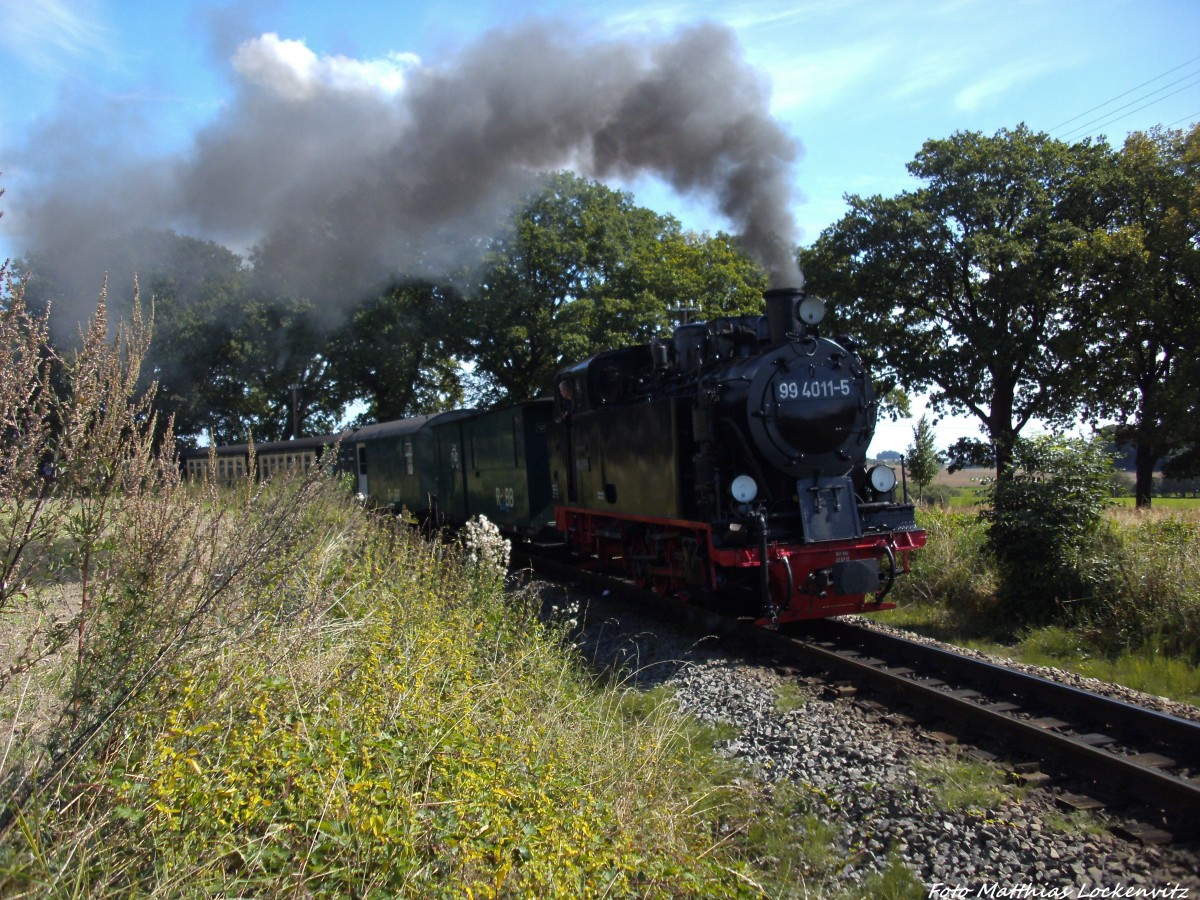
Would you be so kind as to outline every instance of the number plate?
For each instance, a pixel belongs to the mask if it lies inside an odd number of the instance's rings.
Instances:
[[[850,379],[811,379],[805,380],[781,381],[777,387],[777,397],[779,401],[788,401],[800,399],[816,398],[849,397],[852,392]]]

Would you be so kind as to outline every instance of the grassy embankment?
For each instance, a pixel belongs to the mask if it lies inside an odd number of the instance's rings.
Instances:
[[[220,597],[201,617],[202,627],[184,636],[170,622],[151,630],[123,615],[132,630],[106,648],[127,658],[109,661],[108,673],[138,671],[137,690],[119,702],[101,701],[105,720],[85,736],[74,709],[78,668],[73,640],[29,669],[4,692],[4,777],[24,800],[9,802],[0,853],[0,894],[17,895],[191,894],[422,895],[701,893],[755,895],[743,864],[713,837],[715,786],[696,776],[688,726],[662,709],[628,714],[621,689],[598,689],[573,664],[557,634],[537,624],[531,604],[504,595],[496,565],[379,525],[335,496],[339,488],[300,478],[262,491],[251,488],[182,507],[174,523],[183,530],[220,520],[226,551],[283,527],[279,513],[302,516],[307,527],[291,531],[254,565],[227,572],[192,571],[196,587],[225,578]],[[149,637],[173,639],[178,649],[163,667],[146,666]],[[98,641],[110,625],[105,607],[92,607]],[[106,693],[101,684],[83,688],[86,695]],[[49,588],[79,591],[78,580]],[[78,745],[70,760],[62,743]]]
[[[844,863],[833,831],[816,820],[802,786],[761,786],[712,754],[714,732],[682,719],[663,693],[643,695],[582,668],[559,627],[538,621],[534,596],[503,591],[500,554],[486,538],[469,549],[433,543],[374,519],[342,498],[340,487],[314,476],[225,492],[180,493],[175,525],[192,539],[213,538],[192,583],[221,590],[190,635],[151,613],[159,628],[136,627],[107,644],[109,678],[138,687],[115,703],[104,683],[84,688],[103,711],[84,735],[70,698],[79,671],[72,641],[0,691],[5,722],[3,772],[8,785],[34,787],[8,799],[0,842],[0,895],[17,897],[188,896],[800,896]],[[898,863],[870,888],[889,896],[913,896],[918,886]],[[166,665],[147,665],[150,636],[175,646]],[[164,566],[186,565],[196,548],[181,539]],[[269,554],[239,552],[275,533]],[[107,630],[107,609],[97,609],[94,627]],[[278,534],[293,519],[303,526]]]
[[[956,643],[1009,656],[1030,663],[1061,667],[1156,694],[1200,704],[1200,517],[1193,500],[1171,504],[1155,500],[1155,509],[1142,513],[1115,502],[1083,563],[1093,590],[1090,595],[1063,602],[1048,595],[1046,602],[1055,606],[1050,623],[1031,628],[1016,620],[1003,604],[996,569],[985,551],[985,526],[977,520],[976,472],[941,480],[957,492],[947,508],[920,507],[917,518],[929,532],[929,546],[914,558],[914,573],[899,583],[895,595],[902,608],[879,616],[880,620]]]

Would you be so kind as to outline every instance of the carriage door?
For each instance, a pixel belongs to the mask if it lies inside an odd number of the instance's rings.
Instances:
[[[369,496],[368,488],[367,469],[367,445],[361,443],[357,445],[357,491],[364,496]]]
[[[560,382],[559,391],[557,417],[561,423],[560,431],[567,492],[566,501],[571,504],[578,503],[578,485],[577,462],[575,458],[574,421],[575,414],[581,409],[582,393],[582,379],[565,378]]]

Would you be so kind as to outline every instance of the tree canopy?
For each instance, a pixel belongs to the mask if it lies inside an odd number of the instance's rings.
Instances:
[[[484,242],[484,262],[475,270],[460,269],[437,279],[396,272],[382,285],[348,273],[355,268],[350,247],[339,270],[308,278],[287,247],[259,246],[246,259],[214,243],[165,232],[143,232],[113,241],[103,254],[112,272],[113,319],[129,315],[120,295],[138,272],[143,297],[154,296],[154,335],[145,370],[159,384],[160,411],[172,416],[183,446],[210,435],[218,442],[283,439],[292,433],[294,402],[300,434],[328,433],[353,408],[360,422],[385,420],[463,405],[533,397],[547,388],[557,367],[604,349],[645,341],[667,330],[681,308],[699,317],[759,310],[766,276],[729,235],[699,235],[684,231],[676,220],[636,205],[630,195],[562,172],[542,178],[512,216],[509,230]],[[33,257],[16,266],[29,273],[26,296],[36,311],[69,291],[70,261]],[[70,325],[60,329],[60,340],[71,340]]]
[[[1197,301],[1200,297],[1200,125],[1187,132],[1159,129],[1131,134],[1113,157],[1101,200],[1111,217],[1082,244],[1079,255],[1086,268],[1085,294],[1100,326],[1096,338],[1086,349],[1093,395],[1088,410],[1094,418],[1116,420],[1115,440],[1136,445],[1136,493],[1138,506],[1150,505],[1153,470],[1161,458],[1195,447],[1200,437],[1196,422],[1200,397],[1200,369],[1195,348],[1200,347],[1200,320],[1197,316]]]
[[[924,488],[933,482],[940,470],[942,459],[936,448],[934,431],[927,417],[923,414],[913,429],[913,442],[906,450],[906,461],[908,476],[917,487],[918,499],[923,499]]]
[[[349,320],[333,332],[325,349],[331,366],[331,383],[325,386],[347,400],[358,400],[366,406],[359,418],[361,422],[386,421],[416,414],[429,413],[461,405],[465,397],[459,361],[469,350],[464,297],[451,286],[417,279],[363,300],[351,313]]]
[[[1033,419],[1062,423],[1076,413],[1086,393],[1085,350],[1096,338],[1097,322],[1082,288],[1078,244],[1105,222],[1106,208],[1098,199],[1106,170],[1107,146],[1086,141],[1069,145],[1021,126],[989,136],[970,131],[927,142],[907,169],[925,185],[892,198],[848,196],[850,212],[824,232],[803,259],[810,286],[839,299],[855,332],[876,349],[875,363],[909,390],[929,390],[934,410],[958,410],[976,416],[990,437],[998,473],[1004,472],[1019,433]]]
[[[1029,422],[1118,421],[1118,438],[1138,444],[1139,502],[1149,502],[1150,470],[1165,455],[1179,474],[1200,471],[1200,318],[1194,315],[1200,278],[1200,128],[1132,134],[1118,151],[1101,142],[1064,143],[1021,126],[989,135],[966,131],[926,142],[907,168],[920,185],[893,197],[848,195],[849,211],[800,254],[810,289],[836,301],[828,328],[853,334],[884,397],[928,391],[934,411],[973,414],[988,437],[987,459],[1004,478],[1018,438]],[[159,402],[185,443],[209,432],[219,442],[286,437],[296,404],[301,434],[330,431],[352,408],[368,421],[539,395],[559,367],[599,351],[665,334],[676,320],[760,311],[766,275],[732,236],[689,233],[677,220],[637,205],[629,194],[560,171],[537,179],[500,235],[476,237],[480,260],[438,277],[396,271],[378,284],[357,266],[353,248],[334,235],[336,267],[315,275],[298,263],[292,246],[258,246],[246,259],[214,243],[168,233],[139,233],[110,241],[111,271],[130,274],[110,279],[113,319],[128,315],[119,295],[139,272],[143,297],[153,295],[155,335],[145,369],[159,384]],[[17,264],[31,309],[71,292],[70,261],[35,258]],[[317,240],[325,225],[306,225]]]
[[[472,328],[471,349],[482,394],[488,399],[533,397],[547,388],[557,367],[605,349],[646,341],[670,327],[674,309],[696,307],[703,316],[759,308],[766,275],[725,237],[708,238],[684,233],[676,220],[635,205],[630,195],[564,172],[548,177],[542,189],[530,197],[517,215],[511,232],[491,241],[485,267],[470,302]]]

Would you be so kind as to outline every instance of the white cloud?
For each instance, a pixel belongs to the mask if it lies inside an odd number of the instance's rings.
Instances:
[[[72,3],[65,0],[0,0],[0,47],[41,72],[62,73],[77,57],[100,56],[115,59],[116,54],[110,45],[114,33],[94,15],[93,4],[85,1]]]
[[[1013,89],[1036,79],[1056,67],[1045,62],[1027,61],[1018,61],[998,69],[966,86],[955,95],[955,105],[958,109],[970,112],[995,101]]]
[[[301,41],[281,39],[276,33],[268,33],[241,44],[233,57],[234,69],[249,82],[267,89],[284,99],[301,100],[326,89],[341,92],[372,92],[391,95],[403,90],[407,73],[419,64],[419,58],[410,54],[393,53],[381,59],[358,60],[343,56],[318,56]]]

